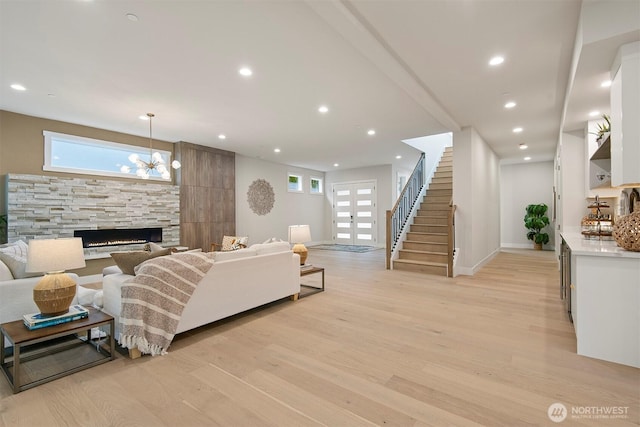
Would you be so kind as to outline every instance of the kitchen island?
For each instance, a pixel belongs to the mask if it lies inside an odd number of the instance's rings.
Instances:
[[[571,250],[571,312],[577,339],[577,354],[640,368],[640,252],[627,251],[617,246],[614,241],[587,240],[579,233],[564,233],[560,234]]]

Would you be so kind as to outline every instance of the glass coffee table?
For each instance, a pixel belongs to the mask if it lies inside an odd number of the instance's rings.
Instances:
[[[113,317],[93,308],[89,308],[89,318],[34,330],[29,330],[21,320],[0,324],[0,364],[3,372],[16,393],[65,376],[115,359],[114,322]],[[101,328],[108,325],[109,331],[104,338],[92,341],[91,328]],[[5,354],[5,337],[13,346],[13,354]]]

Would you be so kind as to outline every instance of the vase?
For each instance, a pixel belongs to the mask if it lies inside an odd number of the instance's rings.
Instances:
[[[613,226],[613,236],[618,246],[630,251],[640,252],[640,211],[634,211],[634,212],[619,218]]]

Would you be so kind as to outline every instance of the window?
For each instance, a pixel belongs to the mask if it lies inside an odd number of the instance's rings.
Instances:
[[[323,182],[322,178],[315,177],[311,177],[310,180],[310,194],[323,194]]]
[[[45,152],[43,170],[50,171],[117,177],[137,178],[135,164],[129,160],[129,156],[136,153],[143,161],[151,158],[151,151],[147,148],[52,132],[44,130],[44,148]],[[169,165],[171,161],[171,153],[163,150],[152,150],[159,153],[165,164]],[[166,181],[158,174],[149,176],[150,180]]]
[[[291,192],[301,192],[303,191],[302,186],[302,176],[294,174],[289,173],[288,176],[288,191]]]

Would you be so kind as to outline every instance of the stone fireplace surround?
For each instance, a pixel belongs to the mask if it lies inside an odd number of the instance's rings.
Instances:
[[[179,187],[172,185],[109,180],[18,174],[8,174],[7,181],[8,240],[12,242],[20,239],[73,237],[76,230],[122,229],[133,228],[160,227],[162,231],[162,246],[176,246],[180,244],[180,202]],[[143,248],[142,244],[85,248],[85,257],[89,259],[106,257],[111,252],[138,249]]]

